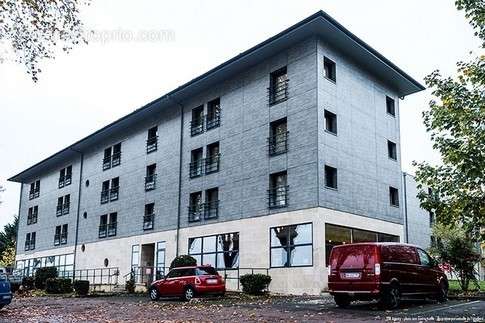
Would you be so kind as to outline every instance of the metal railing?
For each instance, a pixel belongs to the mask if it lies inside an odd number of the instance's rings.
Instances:
[[[118,200],[119,196],[119,186],[117,186],[112,188],[111,187],[110,192],[109,199],[110,201],[114,201]]]
[[[35,248],[35,241],[26,240],[25,242],[25,246],[24,247],[25,251],[32,250],[36,249]]]
[[[149,230],[153,229],[154,223],[154,216],[156,216],[152,213],[150,214],[148,214],[144,215],[143,220],[143,230]]]
[[[220,159],[220,154],[215,154],[215,155],[207,157],[205,160],[205,173],[208,174],[212,173],[217,172],[219,171]]]
[[[156,188],[156,184],[157,174],[152,174],[145,177],[145,191],[148,191],[153,190]]]
[[[103,204],[108,203],[109,201],[109,189],[105,189],[107,190],[102,190],[101,193],[100,203]]]
[[[206,130],[209,130],[220,126],[220,110],[216,110],[213,114],[214,115],[207,115],[206,118]]]
[[[214,219],[218,218],[219,202],[220,201],[213,201],[211,202],[207,202],[203,204],[204,210],[204,219]]]
[[[61,216],[69,213],[70,207],[70,202],[67,202],[63,204],[58,204],[56,208],[56,216]]]
[[[163,279],[170,269],[168,267],[146,266],[133,266],[130,272],[123,276],[124,280],[127,281],[133,279],[136,284],[150,284],[156,280]]]
[[[62,187],[70,185],[72,182],[72,175],[67,175],[63,177],[59,177],[58,188],[62,188]]]
[[[67,233],[62,233],[60,234],[55,234],[54,241],[54,245],[58,245],[67,244]]]
[[[193,119],[190,123],[191,136],[194,136],[200,134],[204,132],[204,124],[205,116],[202,116],[202,117],[195,119]]]
[[[39,197],[40,193],[40,189],[36,189],[34,190],[32,192],[32,189],[29,193],[29,199],[33,199]]]
[[[287,78],[286,80],[277,82],[277,83],[272,86],[268,88],[268,91],[269,105],[273,105],[284,101],[288,99],[288,84],[289,80]]]
[[[33,214],[29,214],[27,218],[27,225],[33,224],[37,223],[38,218],[38,214],[36,213],[31,213]]]
[[[116,152],[109,156],[104,157],[103,160],[103,170],[106,170],[116,166],[120,165],[121,161],[121,152]]]
[[[188,221],[191,222],[196,222],[201,220],[203,211],[203,205],[202,203],[197,205],[192,205],[188,207]]]
[[[119,271],[119,267],[110,267],[106,268],[81,269],[75,269],[72,276],[74,280],[86,280],[90,281],[90,285],[117,285],[118,283]]]
[[[272,188],[271,187],[268,191],[268,202],[269,208],[273,208],[286,207],[288,204],[288,198],[289,186],[287,185],[285,186],[279,186]]]
[[[273,156],[285,153],[288,151],[288,136],[289,132],[287,130],[287,132],[279,134],[271,135],[273,136],[268,137],[268,141],[269,155]]]
[[[154,136],[156,137],[151,137],[147,139],[146,144],[146,150],[147,154],[151,152],[156,151],[158,148],[158,136]]]
[[[201,158],[191,162],[189,165],[189,174],[190,178],[193,178],[198,177],[203,175],[203,167],[204,159]]]

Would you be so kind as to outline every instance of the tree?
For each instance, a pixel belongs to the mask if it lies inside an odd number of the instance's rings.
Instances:
[[[90,0],[0,0],[0,40],[6,47],[0,55],[0,61],[13,60],[24,65],[34,82],[38,81],[38,75],[41,71],[38,64],[42,59],[55,58],[55,51],[61,47],[64,52],[69,52],[73,46],[85,41],[83,34],[83,25],[79,16],[79,7]]]
[[[10,267],[14,266],[15,260],[15,254],[16,256],[15,247],[13,246],[8,246],[2,253],[0,259],[0,266],[5,267]]]
[[[15,249],[16,244],[17,232],[18,220],[18,216],[14,216],[14,218],[12,222],[5,225],[2,232],[0,232],[0,254],[4,254],[3,253],[7,248],[12,247]]]
[[[437,221],[444,224],[451,223],[460,223],[471,237],[478,239],[485,232],[480,229],[485,227],[485,55],[481,55],[470,62],[457,62],[458,74],[456,78],[442,77],[439,71],[434,71],[425,78],[427,86],[433,89],[432,93],[436,98],[429,103],[430,109],[422,113],[426,129],[430,134],[434,149],[438,150],[442,158],[442,164],[437,166],[424,162],[420,163],[414,162],[417,167],[416,177],[421,191],[418,195],[423,208],[435,214]],[[459,0],[454,2],[459,10],[464,10],[466,16],[482,41],[481,47],[485,49],[485,2],[473,0]],[[422,191],[425,186],[429,188],[432,194]]]
[[[463,291],[468,291],[469,283],[473,282],[479,289],[479,285],[476,276],[475,265],[480,261],[481,257],[476,244],[472,240],[468,239],[466,231],[459,225],[446,225],[438,223],[433,226],[433,236],[439,237],[432,242],[429,252],[434,256],[443,264],[448,264],[458,279],[460,286]]]

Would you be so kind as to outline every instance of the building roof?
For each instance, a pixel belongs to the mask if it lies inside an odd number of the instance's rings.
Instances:
[[[20,182],[26,182],[33,179],[40,173],[58,166],[67,160],[75,158],[82,152],[112,135],[121,132],[127,127],[156,114],[163,108],[173,107],[174,103],[182,101],[211,86],[221,82],[242,71],[311,36],[316,36],[320,37],[333,47],[343,52],[358,64],[365,66],[367,70],[393,88],[402,97],[425,89],[425,87],[344,27],[322,10],[314,14],[274,36],[232,58],[142,107],[102,128],[10,178],[9,181]]]

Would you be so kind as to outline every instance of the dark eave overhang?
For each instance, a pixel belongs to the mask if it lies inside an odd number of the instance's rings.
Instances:
[[[9,181],[18,182],[26,182],[33,179],[41,173],[54,168],[69,160],[75,159],[80,153],[101,142],[110,136],[121,132],[128,127],[159,113],[160,109],[174,106],[176,102],[181,102],[210,87],[227,79],[309,37],[318,37],[334,48],[340,51],[393,89],[401,97],[426,89],[425,87],[411,77],[367,44],[352,33],[323,11],[320,11],[261,43],[247,50],[166,94],[95,132],[10,178]]]

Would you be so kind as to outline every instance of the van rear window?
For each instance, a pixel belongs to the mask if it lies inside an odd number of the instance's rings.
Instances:
[[[371,245],[365,246],[367,245],[353,246],[350,245],[345,247],[339,247],[333,248],[331,258],[331,267],[337,269],[354,269],[373,268],[375,263],[376,246]]]

